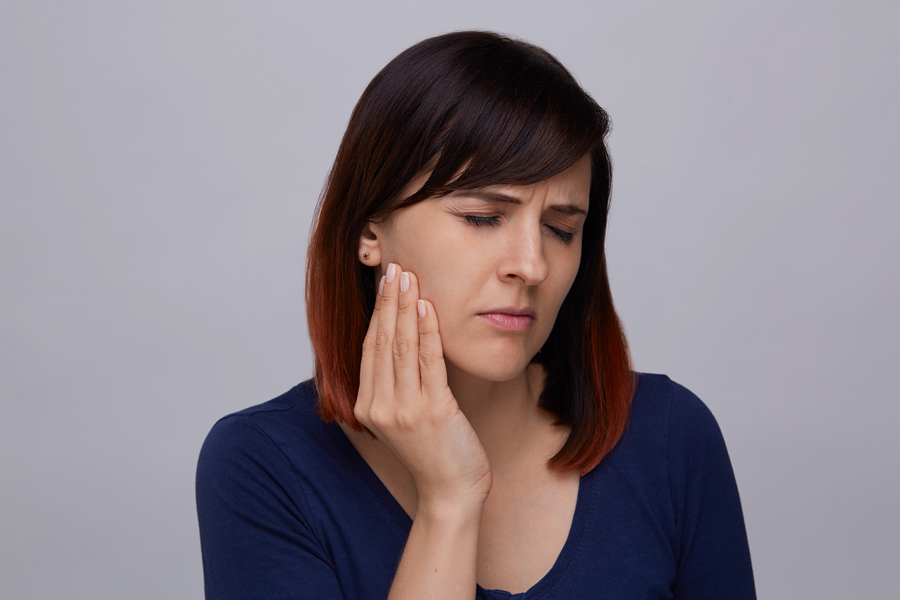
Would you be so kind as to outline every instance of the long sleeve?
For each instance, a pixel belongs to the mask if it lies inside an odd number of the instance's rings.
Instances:
[[[207,600],[302,599],[336,600],[343,598],[331,559],[317,537],[303,490],[289,462],[280,449],[248,416],[228,416],[216,424],[206,438],[199,457],[196,481],[196,494],[206,594]]]
[[[677,574],[674,598],[696,600],[728,598],[732,600],[756,599],[749,548],[737,485],[721,431],[711,412],[696,396],[678,384],[674,384],[681,399],[671,405],[668,446],[668,470],[676,528],[681,535],[676,544]]]

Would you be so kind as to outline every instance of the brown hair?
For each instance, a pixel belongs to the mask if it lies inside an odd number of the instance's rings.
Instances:
[[[590,154],[592,166],[589,211],[584,225],[581,265],[546,343],[534,360],[547,367],[547,379],[539,404],[571,429],[567,442],[548,464],[556,470],[588,472],[614,447],[624,431],[635,383],[624,333],[613,306],[606,268],[604,245],[611,185],[611,162],[604,140],[609,128],[608,116],[553,56],[532,44],[487,32],[456,32],[424,40],[403,52],[380,71],[365,90],[353,112],[317,208],[308,253],[306,291],[309,331],[315,355],[315,379],[322,419],[343,421],[358,431],[362,429],[352,411],[358,393],[362,346],[376,298],[373,268],[358,262],[358,239],[367,220],[377,220],[427,198],[490,185],[526,185],[546,180]],[[425,186],[408,198],[397,197],[408,181],[431,170]]]

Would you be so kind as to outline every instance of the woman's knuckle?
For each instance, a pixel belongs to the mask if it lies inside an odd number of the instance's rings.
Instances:
[[[421,366],[425,368],[432,368],[440,362],[440,356],[430,351],[425,351],[420,351],[419,356],[419,361]]]
[[[393,342],[393,354],[396,359],[404,359],[408,357],[411,351],[411,345],[409,341],[401,337],[396,337]]]
[[[375,427],[379,429],[383,429],[389,426],[390,420],[390,412],[382,408],[372,407],[368,412],[367,416],[370,423]]]
[[[398,308],[400,312],[409,312],[412,307],[412,303],[408,296],[401,295],[398,301]]]
[[[418,420],[413,412],[406,410],[397,411],[395,418],[398,429],[406,431],[414,429]]]
[[[390,335],[385,331],[377,331],[374,342],[375,349],[377,352],[381,352],[385,350],[392,345],[392,340]]]

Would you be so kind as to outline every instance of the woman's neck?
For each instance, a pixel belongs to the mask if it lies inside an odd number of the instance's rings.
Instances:
[[[503,382],[490,381],[472,376],[447,362],[448,384],[462,411],[468,419],[484,447],[496,475],[513,469],[535,451],[550,458],[564,441],[567,431],[553,426],[554,417],[537,406],[543,388],[546,371],[542,364],[532,363],[517,377]]]

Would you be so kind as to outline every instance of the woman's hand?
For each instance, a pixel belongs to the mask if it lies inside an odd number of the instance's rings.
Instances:
[[[418,508],[435,510],[452,509],[474,506],[480,511],[491,487],[491,469],[482,445],[449,388],[437,317],[432,304],[419,298],[418,280],[413,273],[401,271],[400,266],[392,263],[382,279],[373,314],[363,345],[359,392],[354,411],[356,418],[376,435],[394,454],[411,474],[418,494]]]

